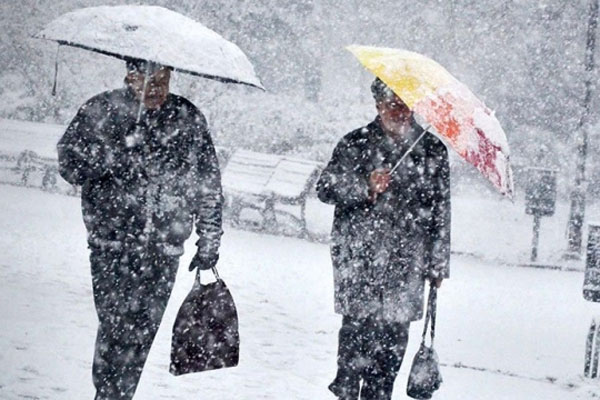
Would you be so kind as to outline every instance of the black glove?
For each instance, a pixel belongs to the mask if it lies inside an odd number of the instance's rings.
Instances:
[[[219,254],[207,255],[202,254],[198,251],[194,256],[191,262],[189,267],[189,271],[192,271],[197,268],[200,270],[208,270],[212,268],[216,265],[219,258]]]

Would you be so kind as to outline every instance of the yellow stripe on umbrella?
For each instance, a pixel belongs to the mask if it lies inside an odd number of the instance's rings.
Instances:
[[[441,65],[429,58],[414,52],[397,49],[353,45],[346,47],[361,63],[368,70],[378,77],[418,115],[433,128],[435,133],[459,154],[465,160],[476,167],[500,192],[512,198],[513,188],[512,174],[509,162],[509,148],[505,133],[492,112],[463,84],[455,78]]]

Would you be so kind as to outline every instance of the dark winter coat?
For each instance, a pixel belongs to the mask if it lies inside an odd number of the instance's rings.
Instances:
[[[195,221],[199,240],[197,245],[204,256],[217,254],[221,236],[222,194],[218,162],[205,119],[194,105],[182,97],[170,94],[160,109],[143,111],[137,125],[138,105],[131,90],[126,88],[103,93],[91,99],[83,105],[58,143],[60,176],[74,185],[81,185],[83,217],[88,233],[88,244],[94,249],[126,247],[131,250],[147,250],[149,243],[172,257],[183,254],[183,243],[190,235]]]
[[[391,168],[423,130],[413,123],[410,139],[403,143],[394,143],[383,132],[378,118],[367,126],[349,133],[338,144],[329,163],[322,173],[316,187],[321,201],[335,205],[331,251],[334,271],[335,307],[337,313],[354,317],[378,315],[389,321],[406,322],[422,318],[424,284],[425,278],[447,278],[449,274],[450,232],[450,203],[448,154],[445,146],[433,135],[426,133],[394,173],[388,189],[372,204],[369,200],[368,175],[377,168]]]

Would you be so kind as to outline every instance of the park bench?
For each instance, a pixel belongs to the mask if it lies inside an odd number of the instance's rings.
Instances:
[[[24,150],[18,155],[0,152],[0,183],[12,185],[39,188],[49,192],[53,192],[71,195],[78,195],[78,188],[69,184],[60,178],[58,171],[57,160],[53,158],[43,157],[32,151],[28,150]]]
[[[0,119],[0,183],[41,188],[48,191],[61,192],[67,194],[76,194],[77,189],[62,180],[58,175],[56,148],[56,143],[64,131],[66,126],[59,125],[4,119]]]
[[[262,218],[261,228],[272,229],[278,224],[278,215],[292,220],[299,226],[301,236],[308,236],[305,213],[306,207],[306,201],[318,177],[320,169],[320,164],[314,161],[278,155],[260,153],[246,150],[237,150],[230,157],[222,173],[222,181],[228,215],[234,224],[241,224],[240,215],[244,209],[256,210]]]

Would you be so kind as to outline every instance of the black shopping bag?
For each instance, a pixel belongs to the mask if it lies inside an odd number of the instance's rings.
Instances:
[[[438,390],[443,380],[440,371],[438,358],[433,346],[435,331],[435,323],[437,290],[433,284],[430,289],[426,316],[421,345],[413,360],[409,376],[407,387],[407,395],[412,398],[421,400],[426,399],[430,399],[435,391]],[[425,340],[430,318],[431,318],[431,344],[429,347],[425,344]]]
[[[239,359],[239,337],[237,312],[233,298],[225,283],[218,275],[217,270],[212,268],[217,281],[203,285],[200,281],[200,271],[197,272],[196,282],[180,308],[173,327],[170,372],[175,375],[190,373],[237,366]]]

